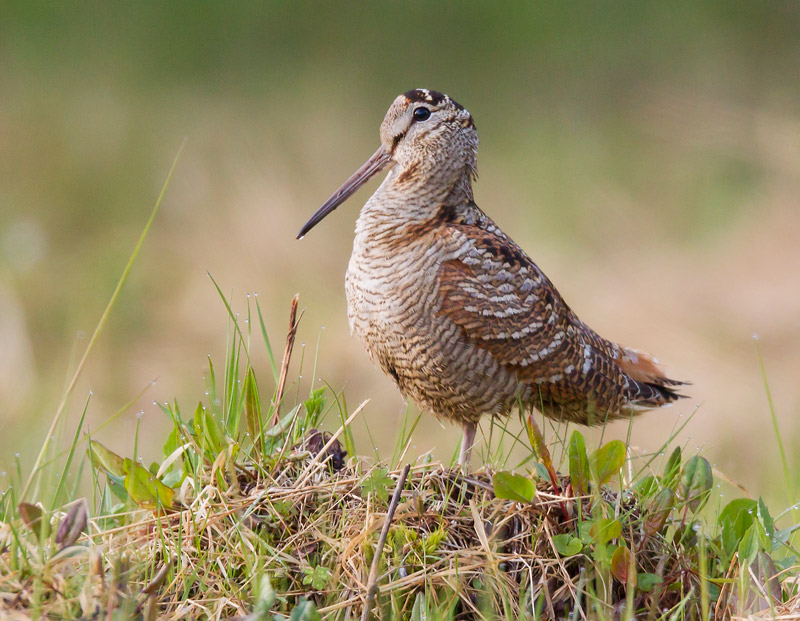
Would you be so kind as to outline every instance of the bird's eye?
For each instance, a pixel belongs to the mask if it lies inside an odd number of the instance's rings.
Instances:
[[[413,112],[413,117],[415,121],[425,121],[430,117],[431,113],[430,109],[423,107],[417,107]]]

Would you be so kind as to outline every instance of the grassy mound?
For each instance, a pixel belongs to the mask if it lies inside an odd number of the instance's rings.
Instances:
[[[233,339],[220,381],[211,365],[208,397],[186,418],[176,404],[161,406],[173,424],[160,461],[146,468],[138,459],[118,456],[90,437],[81,439],[79,428],[64,457],[51,446],[25,486],[20,474],[3,493],[0,515],[0,611],[7,616],[63,618],[245,617],[252,619],[380,618],[387,619],[601,618],[706,619],[745,615],[787,619],[800,614],[796,525],[779,528],[788,511],[774,519],[761,499],[736,498],[718,512],[706,505],[715,481],[711,465],[701,456],[682,457],[680,447],[667,455],[634,456],[626,444],[615,440],[588,452],[580,432],[554,439],[562,447],[564,475],[556,472],[548,447],[531,416],[527,429],[535,454],[512,471],[486,469],[472,476],[424,459],[401,469],[412,430],[404,429],[394,456],[383,465],[357,458],[350,427],[364,405],[349,414],[341,396],[319,389],[281,415],[296,323],[295,305],[282,363],[274,366],[275,389],[263,400],[249,359],[250,334],[243,334],[232,311]],[[83,467],[91,474],[91,501],[76,496]],[[326,416],[339,418],[334,434],[317,430]],[[255,313],[247,312],[249,328],[262,316],[255,301]],[[263,323],[260,328],[268,351],[272,352]]]
[[[313,454],[301,443],[270,474],[236,465],[236,479],[221,484],[210,460],[203,466],[204,479],[186,479],[169,509],[129,511],[118,505],[88,520],[78,537],[59,546],[58,537],[47,533],[46,522],[64,534],[82,522],[82,511],[50,513],[50,522],[30,520],[26,530],[18,519],[3,524],[4,551],[0,557],[4,611],[37,612],[53,618],[93,617],[109,613],[163,617],[252,615],[264,619],[283,614],[292,618],[352,618],[361,616],[369,589],[368,578],[380,532],[387,519],[388,497],[402,473],[353,464],[334,471],[331,455]],[[762,611],[767,618],[798,609],[796,588],[780,574],[763,544],[739,541],[734,554],[726,555],[723,538],[705,538],[696,521],[682,528],[680,503],[668,509],[631,491],[570,498],[553,495],[550,483],[540,483],[530,503],[498,498],[495,485],[487,475],[466,476],[437,464],[421,464],[410,469],[378,560],[379,589],[374,608],[379,618],[622,618],[628,609],[648,618],[704,618]],[[746,532],[763,521],[753,516]]]

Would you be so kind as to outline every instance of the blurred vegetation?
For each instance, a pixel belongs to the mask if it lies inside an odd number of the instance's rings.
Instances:
[[[180,2],[139,4],[11,2],[0,7],[0,397],[3,409],[0,455],[38,445],[84,332],[92,331],[184,136],[188,143],[158,222],[76,394],[92,396],[88,420],[103,420],[160,377],[131,410],[111,446],[126,447],[139,409],[151,425],[166,423],[151,402],[194,393],[202,378],[206,355],[223,351],[218,329],[227,314],[205,272],[209,271],[240,307],[245,292],[259,290],[268,325],[284,325],[286,303],[297,290],[308,309],[301,338],[312,344],[320,337],[325,379],[355,402],[370,395],[372,431],[387,419],[391,433],[405,406],[347,333],[342,283],[359,195],[302,244],[292,239],[300,224],[374,148],[381,116],[396,94],[417,86],[443,90],[468,107],[477,120],[482,142],[477,200],[541,264],[582,317],[604,335],[658,354],[678,376],[694,380],[694,402],[704,404],[688,429],[692,446],[707,445],[713,462],[748,485],[768,484],[780,467],[764,454],[739,459],[755,439],[772,443],[768,409],[751,335],[757,331],[789,455],[798,453],[800,310],[797,194],[800,189],[800,80],[800,4],[789,2],[554,4],[442,3]],[[632,439],[646,446],[650,436],[665,436],[680,413],[674,407],[640,421]],[[455,446],[457,433],[428,420],[418,450]]]

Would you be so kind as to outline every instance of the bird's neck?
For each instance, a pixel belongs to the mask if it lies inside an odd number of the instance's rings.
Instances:
[[[441,209],[473,203],[472,172],[467,166],[445,161],[430,161],[420,160],[407,163],[402,167],[396,164],[390,171],[384,181],[362,209],[356,231],[373,234],[385,229],[401,234],[405,228],[417,228],[422,224],[440,216]]]

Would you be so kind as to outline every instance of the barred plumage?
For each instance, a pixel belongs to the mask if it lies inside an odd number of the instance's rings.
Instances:
[[[666,405],[682,397],[674,388],[684,383],[667,378],[650,355],[618,345],[599,336],[573,313],[544,273],[473,201],[472,182],[476,175],[477,133],[470,113],[446,95],[420,88],[397,97],[381,125],[381,147],[312,217],[297,236],[301,237],[378,171],[389,168],[387,178],[362,209],[357,222],[353,251],[345,278],[351,331],[361,339],[370,357],[395,381],[402,392],[434,415],[460,422],[464,428],[461,462],[468,462],[476,425],[481,416],[506,414],[521,401],[554,418],[592,425]]]

